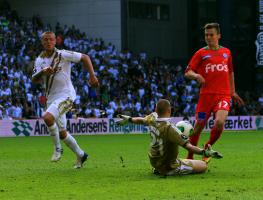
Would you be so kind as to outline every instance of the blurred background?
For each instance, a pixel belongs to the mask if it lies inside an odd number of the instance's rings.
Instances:
[[[57,48],[76,51],[87,54],[90,56],[101,85],[99,89],[90,88],[87,83],[88,74],[79,63],[72,65],[72,81],[78,93],[74,109],[68,113],[68,117],[106,117],[111,118],[120,113],[143,116],[153,111],[156,101],[160,98],[166,98],[171,101],[174,109],[173,116],[194,116],[199,87],[195,81],[188,81],[183,76],[186,66],[194,52],[205,45],[202,27],[209,22],[220,22],[222,37],[219,43],[232,51],[235,74],[236,90],[247,104],[243,107],[232,106],[230,115],[263,115],[263,37],[261,33],[263,29],[263,1],[259,0],[128,0],[25,0],[0,0],[0,119],[40,118],[44,110],[43,102],[45,101],[44,90],[41,85],[35,85],[30,82],[34,61],[42,50],[40,36],[44,31],[51,30],[57,34]]]

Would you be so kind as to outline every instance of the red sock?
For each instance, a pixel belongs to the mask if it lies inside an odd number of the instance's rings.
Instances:
[[[192,145],[197,146],[199,140],[200,134],[201,133],[197,133],[193,135],[189,138],[189,141]],[[193,153],[189,152],[188,153],[187,159],[193,159]]]
[[[223,131],[223,129],[219,129],[219,130],[214,126],[210,133],[210,137],[208,141],[206,142],[205,147],[206,148],[207,148],[208,144],[212,145],[218,140],[221,135],[221,134]]]

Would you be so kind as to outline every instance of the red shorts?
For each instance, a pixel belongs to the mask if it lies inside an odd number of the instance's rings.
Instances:
[[[196,111],[196,120],[200,122],[206,122],[212,113],[216,113],[219,110],[224,110],[229,111],[230,109],[230,105],[231,97],[228,95],[210,94],[201,94],[198,101]]]

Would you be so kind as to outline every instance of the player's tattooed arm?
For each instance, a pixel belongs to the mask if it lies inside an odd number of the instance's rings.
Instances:
[[[199,74],[194,72],[193,70],[189,70],[185,73],[185,77],[192,80],[196,80],[198,83],[202,85],[205,84],[205,80],[202,75]]]
[[[231,72],[230,77],[229,75],[230,86],[231,92],[231,96],[234,102],[235,103],[241,106],[243,106],[245,104],[242,98],[236,93],[235,88],[234,73],[235,72]]]
[[[82,54],[81,58],[81,62],[83,63],[85,69],[87,69],[87,71],[88,71],[90,75],[90,79],[89,82],[90,86],[94,87],[98,87],[99,86],[99,82],[96,76],[95,75],[93,66],[91,60],[89,56],[85,54]]]
[[[34,83],[38,83],[40,82],[43,75],[47,75],[47,76],[52,74],[55,73],[54,69],[51,67],[49,66],[42,69],[42,70],[37,73],[34,74],[32,78],[32,82]]]

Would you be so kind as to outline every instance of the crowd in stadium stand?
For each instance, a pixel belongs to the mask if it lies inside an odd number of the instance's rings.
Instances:
[[[195,112],[195,106],[198,96],[198,84],[194,81],[187,81],[184,77],[184,68],[180,66],[172,66],[165,63],[162,59],[158,58],[149,59],[144,51],[137,54],[132,52],[128,49],[119,52],[112,43],[107,44],[100,38],[91,38],[86,35],[73,26],[69,27],[67,26],[61,27],[59,23],[52,29],[50,25],[45,25],[39,16],[33,16],[31,20],[26,20],[18,16],[17,12],[11,10],[9,4],[2,4],[0,11],[0,119],[4,119],[39,118],[42,114],[44,109],[42,105],[45,100],[44,89],[39,85],[32,84],[31,79],[32,69],[34,60],[42,50],[40,39],[41,34],[47,30],[54,30],[57,35],[57,48],[61,48],[81,52],[87,54],[91,57],[93,64],[101,85],[99,89],[90,88],[87,83],[88,77],[88,73],[78,64],[72,65],[72,80],[77,92],[77,97],[74,108],[67,116],[72,117],[76,115],[82,117],[114,117],[119,113],[128,114],[134,116],[142,116],[153,111],[155,104],[159,98],[168,98],[172,103],[173,109],[173,116],[194,116]],[[254,115],[263,114],[263,96],[252,96],[247,91],[240,94],[246,102],[246,106],[241,108],[235,107],[231,110],[231,115]]]

